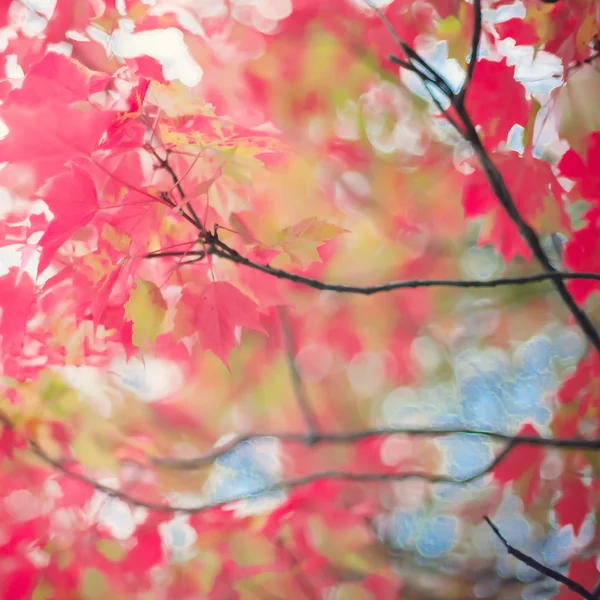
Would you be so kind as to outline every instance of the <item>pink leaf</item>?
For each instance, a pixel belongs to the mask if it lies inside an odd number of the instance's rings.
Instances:
[[[178,305],[175,326],[176,336],[178,331],[197,332],[201,343],[205,349],[210,350],[227,365],[229,353],[236,343],[235,334],[235,327],[245,327],[259,331],[263,331],[259,321],[258,306],[240,291],[228,282],[210,282],[200,291],[190,288],[185,288],[181,299]]]
[[[40,241],[42,249],[38,270],[38,274],[42,273],[50,264],[53,256],[63,243],[76,231],[90,222],[98,208],[98,199],[94,181],[84,168],[72,164],[70,171],[64,172],[51,179],[39,192],[39,196],[44,200],[54,215],[54,219],[50,223]]]
[[[8,273],[0,278],[0,306],[2,313],[0,324],[0,334],[2,338],[2,350],[4,355],[13,346],[20,347],[24,338],[26,325],[35,299],[35,288],[32,279],[25,272],[19,279],[19,269],[13,266]]]

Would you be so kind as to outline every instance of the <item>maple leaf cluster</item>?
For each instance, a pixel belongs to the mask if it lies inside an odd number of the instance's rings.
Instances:
[[[520,12],[503,2],[448,0],[378,2],[294,0],[216,3],[58,0],[52,9],[16,0],[0,4],[4,76],[0,84],[0,184],[3,201],[0,247],[12,257],[0,276],[0,594],[6,599],[129,598],[449,598],[504,597],[503,589],[545,576],[560,587],[559,597],[595,597],[597,548],[600,340],[597,326],[600,123],[593,99],[598,88],[598,10],[594,0],[524,1]],[[486,515],[505,515],[506,506],[518,506],[530,521],[522,543],[546,549],[556,535],[571,536],[559,558],[516,551]],[[181,64],[158,47],[164,34],[180,41],[197,79],[188,86],[174,75]],[[536,64],[554,69],[537,91],[520,75],[519,48]],[[157,41],[147,55],[129,57],[124,39]],[[498,563],[495,533],[516,561]]]

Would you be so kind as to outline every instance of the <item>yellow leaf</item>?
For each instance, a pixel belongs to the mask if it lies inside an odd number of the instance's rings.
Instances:
[[[167,305],[159,289],[154,283],[142,280],[136,280],[128,301],[125,306],[125,315],[128,320],[133,322],[133,344],[140,348],[146,347],[150,342],[154,342],[159,332],[165,316]]]
[[[213,114],[210,108],[206,105],[195,100],[190,89],[178,81],[169,82],[168,84],[162,84],[152,80],[149,87],[148,100],[156,105],[169,117],[181,117],[187,115],[205,114],[209,115]]]
[[[316,218],[313,217],[304,219],[296,224],[281,231],[274,246],[281,248],[293,261],[305,266],[321,260],[317,251],[321,245],[343,233],[347,232],[347,230]],[[274,259],[273,263],[275,266],[276,262]]]
[[[119,252],[126,254],[128,251],[131,244],[131,237],[128,235],[119,231],[107,223],[103,224],[101,237],[107,241]]]

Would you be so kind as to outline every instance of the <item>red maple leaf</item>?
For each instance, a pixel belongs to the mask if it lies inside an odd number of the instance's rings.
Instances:
[[[538,34],[536,28],[533,23],[521,18],[512,18],[505,21],[495,24],[495,29],[502,39],[511,38],[514,40],[516,45],[531,45],[536,44],[539,40]]]
[[[85,112],[73,105],[67,106],[56,101],[50,101],[41,106],[31,107],[12,104],[0,107],[0,117],[10,131],[0,142],[0,162],[7,161],[15,163],[23,163],[45,159],[51,159],[56,165],[62,165],[69,159],[79,155],[87,155],[97,149],[98,142],[113,118],[113,113],[94,110]]]
[[[590,495],[590,491],[584,484],[580,476],[574,475],[566,474],[563,481],[562,495],[555,507],[556,513],[558,518],[558,522],[562,525],[572,524],[573,526],[575,535],[577,535],[580,528],[591,509]]]
[[[585,199],[594,200],[600,200],[600,132],[594,132],[589,136],[588,141],[586,161],[583,160],[579,154],[570,148],[562,157],[558,165],[558,169],[562,175],[577,182],[582,194]]]
[[[538,487],[540,479],[540,466],[545,454],[544,447],[537,445],[518,444],[510,450],[508,454],[493,471],[493,475],[494,479],[503,484],[513,481],[518,481],[526,477],[529,479],[525,482],[526,487],[523,499],[525,505],[529,504],[533,498],[533,496]],[[530,424],[525,424],[518,433],[519,436],[539,436],[537,430]]]
[[[251,300],[231,284],[227,282],[209,282],[204,288],[200,289],[192,287],[185,288],[177,309],[175,328],[176,332],[181,330],[197,332],[201,343],[204,348],[210,350],[227,365],[229,353],[236,344],[235,327],[245,327],[259,331],[263,331],[259,321],[258,306]]]
[[[2,338],[2,349],[4,356],[14,346],[20,347],[24,339],[26,326],[35,300],[35,289],[33,281],[26,273],[20,274],[18,268],[12,267],[6,275],[0,277],[0,306],[2,313],[0,324],[0,334]]]
[[[65,104],[88,99],[90,95],[103,89],[111,79],[109,74],[92,71],[62,54],[50,52],[31,67],[24,79],[22,86],[11,91],[4,104],[5,107],[11,104],[23,106],[37,106],[49,101],[58,101]]]
[[[516,124],[524,126],[527,122],[529,111],[529,103],[526,99],[524,86],[515,80],[515,67],[508,66],[506,59],[496,62],[485,59],[481,59],[477,64],[466,98],[466,108],[474,124],[482,128],[485,146],[490,149],[507,140],[510,129]]]
[[[562,190],[548,163],[537,159],[528,151],[521,155],[515,151],[495,154],[494,160],[505,180],[517,208],[525,221],[539,229],[553,231],[569,228],[570,222],[563,205]],[[531,251],[521,236],[519,230],[500,203],[492,190],[485,174],[480,167],[467,178],[462,200],[466,219],[489,215],[491,222],[483,226],[478,239],[479,244],[492,244],[501,254],[507,262],[519,255],[530,259]]]
[[[600,206],[595,206],[586,216],[588,224],[574,233],[565,246],[564,257],[565,264],[575,271],[597,271],[600,267],[600,239],[598,235],[598,227],[600,223]],[[567,284],[574,298],[579,302],[584,302],[593,291],[599,288],[600,282],[592,280],[574,280]]]
[[[50,264],[53,256],[63,243],[76,231],[90,222],[98,208],[98,200],[94,181],[84,168],[76,165],[71,165],[70,170],[62,173],[51,179],[37,194],[44,200],[54,215],[39,243],[42,248],[38,270],[38,274],[42,273]]]

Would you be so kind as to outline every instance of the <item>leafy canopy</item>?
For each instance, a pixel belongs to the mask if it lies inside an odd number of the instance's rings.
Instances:
[[[0,593],[5,599],[130,598],[291,599],[482,598],[519,594],[593,598],[597,579],[600,337],[598,333],[600,149],[598,6],[594,0],[523,1],[457,0],[196,2],[56,0],[53,5],[15,0],[0,4],[4,76],[0,82],[1,245],[9,264],[0,277]]]

